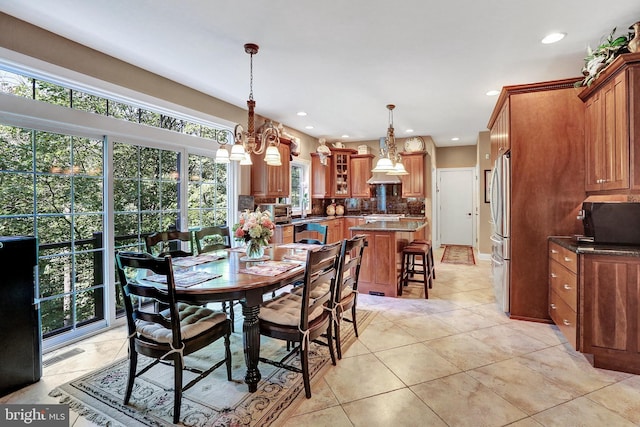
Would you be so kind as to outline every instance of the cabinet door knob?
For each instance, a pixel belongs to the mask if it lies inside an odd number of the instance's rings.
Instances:
[[[573,288],[570,285],[566,284],[564,284],[563,287],[565,290],[570,290]]]
[[[553,249],[551,249],[551,253],[553,254],[557,254],[559,252],[557,250]]]
[[[564,319],[563,320],[563,324],[566,326],[570,326],[571,324],[568,320]]]
[[[550,275],[551,278],[555,278],[558,276],[556,274],[552,272]]]
[[[564,261],[567,262],[571,262],[572,260],[572,259],[568,257],[564,257]]]
[[[552,303],[550,305],[551,309],[556,310],[556,305]]]

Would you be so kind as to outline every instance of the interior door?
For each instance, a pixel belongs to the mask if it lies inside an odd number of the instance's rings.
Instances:
[[[438,207],[440,244],[449,244],[473,246],[473,209],[474,201],[473,196],[474,168],[452,168],[450,169],[438,169]]]

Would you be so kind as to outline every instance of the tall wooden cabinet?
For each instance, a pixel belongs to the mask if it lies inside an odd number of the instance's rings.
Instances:
[[[594,83],[579,94],[580,98],[585,102],[586,190],[592,192],[607,190],[640,190],[640,149],[636,148],[634,141],[640,141],[640,53],[622,55],[606,68]]]
[[[402,183],[402,197],[406,198],[411,197],[425,197],[425,190],[424,186],[425,176],[425,152],[421,151],[422,152],[401,152],[402,162],[405,168],[409,174],[400,176]]]
[[[549,321],[548,304],[548,275],[547,236],[579,234],[582,230],[582,223],[575,218],[585,197],[584,184],[584,104],[577,95],[580,90],[573,86],[575,79],[504,87],[489,122],[488,127],[493,135],[492,144],[499,144],[491,151],[496,153],[508,147],[511,155],[510,238],[510,317],[519,319],[543,321]]]
[[[499,111],[497,113],[494,111],[495,118],[494,123],[490,130],[491,158],[493,162],[499,155],[501,155],[510,149],[509,126],[509,99],[507,96],[502,104]]]
[[[264,153],[259,156],[252,154],[251,157],[252,161],[251,170],[251,192],[253,196],[260,197],[289,197],[290,189],[290,144],[281,140],[278,147],[281,158],[282,166],[268,166],[264,160]]]

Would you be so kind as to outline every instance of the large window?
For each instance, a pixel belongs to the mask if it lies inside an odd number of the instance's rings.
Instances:
[[[309,193],[309,173],[310,167],[309,162],[297,159],[292,161],[290,166],[291,180],[291,187],[290,196],[293,212],[296,214],[300,214],[304,211],[308,211],[310,207],[309,204],[310,200]]]
[[[0,235],[37,235],[39,254],[38,285],[41,311],[42,331],[44,338],[64,332],[72,331],[82,325],[104,319],[105,286],[103,268],[103,141],[37,131],[9,126],[0,126]]]
[[[214,158],[191,154],[188,157],[188,225],[190,229],[216,225],[222,225],[227,223],[228,209],[228,164],[216,164]]]
[[[39,246],[39,274],[37,278],[45,350],[111,325],[121,308],[115,291],[114,250],[144,250],[144,237],[152,232],[174,228],[183,229],[227,222],[229,189],[228,165],[215,165],[212,158],[202,154],[202,138],[213,139],[220,130],[150,108],[137,106],[102,97],[27,76],[0,70],[0,97],[24,97],[37,108],[37,116],[19,109],[0,125],[0,235],[32,235],[37,237]],[[13,104],[25,105],[25,100],[7,103],[6,112],[13,113]],[[116,125],[106,115],[131,123]],[[68,107],[69,115],[61,114],[60,106]],[[112,127],[118,136],[111,139],[109,132]],[[189,154],[191,145],[200,155]],[[88,127],[87,122],[98,124],[95,129]],[[56,107],[40,106],[40,101]],[[20,119],[11,118],[20,113]]]

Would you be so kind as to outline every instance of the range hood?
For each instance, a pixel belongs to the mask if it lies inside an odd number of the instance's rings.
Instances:
[[[401,180],[399,176],[395,175],[389,175],[384,172],[374,172],[371,178],[367,180],[367,184],[401,184]]]

